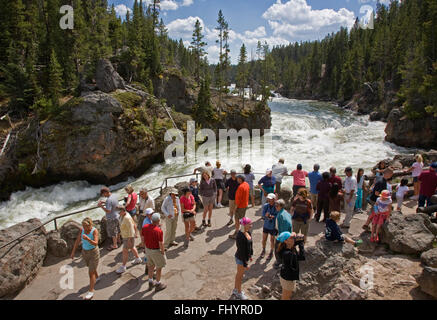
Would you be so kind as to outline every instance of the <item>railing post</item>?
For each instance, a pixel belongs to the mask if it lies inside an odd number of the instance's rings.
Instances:
[[[57,221],[55,217],[54,222],[55,230],[57,231],[58,230],[57,225]]]

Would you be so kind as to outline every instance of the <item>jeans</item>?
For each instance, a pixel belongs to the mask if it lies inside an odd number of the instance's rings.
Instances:
[[[430,197],[423,195],[419,195],[418,203],[418,207],[429,207],[427,206],[431,205],[431,197]]]

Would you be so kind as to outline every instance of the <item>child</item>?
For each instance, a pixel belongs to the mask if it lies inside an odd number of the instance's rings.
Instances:
[[[336,211],[332,211],[334,212],[331,212],[330,217],[326,222],[325,236],[326,240],[331,241],[344,242],[352,244],[355,246],[362,244],[362,240],[361,239],[356,241],[342,234],[342,232],[338,224],[340,221],[341,216],[340,212]]]
[[[397,209],[399,211],[401,211],[403,201],[405,196],[408,192],[409,190],[408,183],[408,179],[404,178],[403,178],[400,183],[400,184],[397,185],[396,190]]]
[[[392,201],[390,192],[387,190],[382,191],[380,196],[377,200],[373,209],[372,213],[369,217],[372,222],[372,228],[370,242],[379,242],[379,236],[380,230],[385,221],[389,221],[390,216],[392,209]]]

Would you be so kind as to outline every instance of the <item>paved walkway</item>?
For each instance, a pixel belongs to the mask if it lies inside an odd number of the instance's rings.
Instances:
[[[95,300],[145,299],[157,299],[161,300],[174,299],[229,299],[234,285],[234,278],[236,271],[234,256],[236,249],[235,241],[227,238],[234,230],[234,226],[225,226],[229,219],[227,215],[228,208],[213,210],[212,227],[203,230],[195,236],[195,241],[191,242],[188,248],[183,248],[184,230],[184,224],[179,219],[177,231],[177,241],[181,243],[177,247],[173,247],[166,253],[168,265],[164,268],[162,281],[168,285],[167,289],[157,293],[148,290],[147,276],[144,275],[145,265],[132,266],[129,262],[127,272],[120,276],[115,271],[121,264],[121,249],[109,252],[105,249],[101,249],[101,258],[98,271],[103,279],[96,285]],[[73,300],[82,299],[87,292],[89,282],[87,268],[78,254],[76,260],[47,258],[43,267],[36,278],[14,299],[24,300],[28,299],[45,300],[64,299]],[[260,258],[263,221],[261,219],[261,211],[259,206],[248,209],[247,216],[254,221],[253,237],[254,241],[254,263],[246,274],[244,279],[243,288],[248,288],[254,284],[261,286],[269,283],[276,272],[273,268],[274,258],[270,261]],[[310,227],[310,235],[307,246],[311,246],[323,236],[324,224],[312,221]],[[358,235],[362,232],[361,227],[368,215],[362,214],[357,214],[352,221],[349,233],[353,235]],[[60,284],[65,276],[65,269],[67,265],[73,267],[74,285],[72,289],[62,289]],[[406,207],[404,214],[414,213],[413,208]],[[251,299],[259,299],[252,295],[246,290]],[[201,217],[197,216],[197,224],[201,222]],[[131,254],[129,260],[134,260]],[[141,258],[145,255],[140,253]],[[414,203],[409,204],[413,207]]]

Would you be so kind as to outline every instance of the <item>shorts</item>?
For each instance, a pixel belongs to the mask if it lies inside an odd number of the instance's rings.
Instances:
[[[378,214],[374,212],[372,212],[371,216],[370,214],[370,218],[371,220],[373,225],[377,226],[378,225],[382,226],[387,218],[389,216],[385,213],[380,213]]]
[[[253,186],[251,189],[250,187],[249,194],[250,196],[254,197],[255,196],[255,192]]]
[[[419,182],[418,177],[413,177],[413,183],[415,183]]]
[[[243,218],[244,217],[245,217],[246,212],[247,208],[236,208],[235,215],[235,219],[238,219],[239,220]]]
[[[276,236],[278,234],[278,230],[274,229],[272,230],[264,228],[263,229],[263,233],[273,235],[271,236]]]
[[[129,250],[134,248],[135,240],[136,239],[132,237],[132,238],[123,239],[123,249],[127,249]]]
[[[202,202],[204,207],[210,206],[215,204],[216,198],[215,196],[208,197],[202,196]]]
[[[301,233],[302,234],[305,236],[307,236],[309,228],[309,223],[304,223],[303,221],[293,220],[292,221],[292,226],[293,232],[295,232],[297,234]]]
[[[231,214],[235,213],[236,207],[235,200],[229,200],[229,209],[230,213],[233,213]]]
[[[107,234],[109,238],[116,237],[120,232],[120,224],[118,219],[107,219]]]
[[[188,213],[184,213],[183,216],[183,220],[184,222],[195,221],[194,214],[190,213],[186,214]]]
[[[137,209],[135,207],[133,210],[129,211],[126,211],[132,216],[130,217],[134,217],[137,213]]]
[[[290,291],[294,291],[295,287],[295,281],[290,281],[286,280],[281,277],[280,278],[280,283],[283,290]]]
[[[147,259],[147,265],[152,267],[156,267],[158,269],[164,268],[166,264],[166,260],[165,257],[161,252],[159,249],[155,250],[150,249],[146,248],[145,250]]]
[[[215,179],[216,185],[217,185],[217,189],[221,189],[224,190],[226,189],[225,187],[225,183],[224,185],[223,179]]]
[[[243,261],[242,261],[236,257],[235,258],[236,264],[239,265],[244,266],[244,265]]]
[[[100,257],[100,253],[98,248],[97,247],[91,250],[82,250],[82,256],[89,270],[89,272],[93,272],[97,271],[97,269]]]

